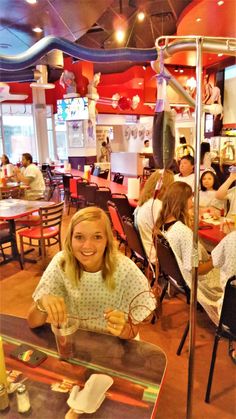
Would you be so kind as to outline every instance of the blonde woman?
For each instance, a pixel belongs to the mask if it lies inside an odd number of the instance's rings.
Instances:
[[[58,253],[52,260],[43,275],[33,295],[34,302],[29,310],[28,321],[30,327],[36,327],[43,324],[47,321],[57,325],[66,321],[67,315],[71,314],[78,317],[80,321],[80,327],[110,333],[121,338],[134,338],[138,332],[138,325],[148,318],[155,308],[155,298],[151,292],[146,278],[136,265],[132,261],[117,250],[111,228],[110,222],[104,211],[96,207],[87,207],[77,212],[73,217],[69,225],[65,242],[64,251]]]
[[[169,186],[174,181],[174,177],[173,173],[169,170],[165,170],[162,175],[157,169],[148,179],[145,184],[143,189],[141,192],[137,207],[134,212],[135,222],[140,234],[145,251],[151,262],[151,263],[155,264],[156,258],[156,254],[155,249],[153,245],[153,240],[152,233],[153,227],[159,215],[162,205],[162,199],[165,192]]]
[[[191,288],[192,276],[192,255],[193,233],[190,227],[189,211],[193,205],[193,201],[192,190],[190,186],[184,182],[174,182],[168,189],[162,201],[162,209],[154,227],[154,236],[163,235],[167,240],[175,255],[179,267],[187,285]],[[220,314],[223,291],[220,282],[219,269],[213,269],[212,259],[207,254],[204,248],[199,243],[199,250],[198,287],[198,300],[214,323],[218,324]]]

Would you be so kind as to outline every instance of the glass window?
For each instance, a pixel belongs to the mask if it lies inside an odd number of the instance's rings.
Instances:
[[[32,155],[33,161],[37,161],[37,151],[35,137],[34,128],[31,105],[14,105],[2,104],[2,125],[3,131],[4,151],[8,156],[12,163],[16,163],[21,159],[22,153],[28,152]]]
[[[55,123],[56,143],[57,151],[56,156],[57,160],[67,160],[68,158],[67,136],[66,129],[66,122],[64,121],[60,121],[57,119],[57,115],[55,115]]]

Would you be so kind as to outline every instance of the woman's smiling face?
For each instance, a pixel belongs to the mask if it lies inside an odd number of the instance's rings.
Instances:
[[[104,222],[101,220],[97,221],[83,221],[77,224],[74,228],[72,239],[72,250],[75,257],[81,265],[84,270],[88,272],[96,272],[102,269],[103,259],[105,250],[107,243],[107,239],[105,227]]]

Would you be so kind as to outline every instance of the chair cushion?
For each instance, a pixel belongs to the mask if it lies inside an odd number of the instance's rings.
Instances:
[[[41,234],[41,229],[37,227],[34,228],[26,229],[19,232],[18,233],[19,236],[34,239],[41,239],[42,237],[46,239],[51,238],[55,236],[59,233],[59,227],[52,227],[44,228],[43,231],[43,237]]]

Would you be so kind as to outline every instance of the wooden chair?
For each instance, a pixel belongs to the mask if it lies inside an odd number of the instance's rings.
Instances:
[[[209,403],[214,370],[217,352],[219,342],[221,338],[227,338],[229,341],[229,353],[232,357],[233,348],[232,344],[236,339],[236,275],[229,278],[226,284],[221,314],[219,324],[216,329],[211,361],[205,398],[205,402]],[[236,359],[233,359],[233,362],[236,363]],[[235,350],[236,353],[236,347]]]
[[[61,251],[61,225],[63,213],[64,202],[60,202],[60,203],[39,209],[40,225],[36,227],[34,227],[19,231],[18,233],[20,240],[21,259],[23,266],[25,262],[24,257],[24,245],[29,245],[33,247],[39,247],[43,262],[44,264],[46,253],[46,248],[58,243],[59,244],[59,248]],[[37,242],[35,245],[35,241]]]

